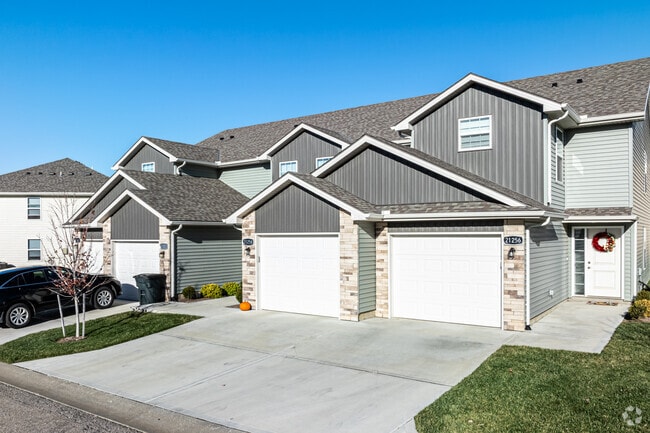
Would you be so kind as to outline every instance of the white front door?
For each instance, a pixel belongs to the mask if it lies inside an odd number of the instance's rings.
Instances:
[[[621,298],[621,261],[622,245],[621,240],[622,232],[621,228],[601,228],[590,228],[586,229],[585,250],[585,296]],[[613,249],[610,251],[599,251],[593,244],[595,235],[603,232],[611,234],[615,242]],[[606,245],[607,239],[602,237],[599,244],[606,249]]]

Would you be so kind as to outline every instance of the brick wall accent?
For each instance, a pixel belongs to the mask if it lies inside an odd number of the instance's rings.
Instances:
[[[102,272],[108,274],[112,274],[112,252],[111,229],[111,218],[108,218],[102,225],[103,248],[102,267]]]
[[[519,245],[503,245],[503,300],[503,328],[506,330],[525,331],[525,287],[526,283],[525,250],[525,242]],[[523,220],[504,220],[504,236],[520,236],[525,239],[525,228]],[[515,247],[515,257],[513,261],[506,258],[511,247]]]
[[[159,226],[159,243],[165,243],[169,246],[167,250],[159,250],[163,253],[163,257],[159,257],[159,273],[166,275],[166,288],[165,293],[166,301],[170,300],[172,296],[171,289],[171,247],[172,249],[171,240],[171,231],[170,227],[164,226]]]
[[[358,225],[355,224],[350,214],[340,210],[340,233],[339,237],[340,247],[340,317],[341,320],[359,321],[359,299],[358,284],[359,280]]]
[[[251,303],[252,308],[256,308],[256,242],[252,246],[248,247],[242,246],[242,283],[243,301],[247,301]],[[255,239],[255,230],[256,226],[255,217],[255,212],[252,212],[244,217],[242,224],[242,234],[243,238],[248,238]],[[251,249],[247,252],[246,248]]]
[[[376,306],[375,317],[388,318],[389,309],[388,288],[389,277],[388,272],[388,228],[387,223],[379,222],[375,224],[376,236]]]

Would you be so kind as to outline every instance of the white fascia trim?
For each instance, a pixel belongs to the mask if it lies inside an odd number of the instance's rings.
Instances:
[[[224,221],[226,220],[212,222],[204,221],[205,222],[197,221],[178,221],[174,220],[170,221],[169,225],[174,226],[179,225],[183,225],[184,227],[193,226],[227,226],[232,225]]]
[[[470,73],[426,104],[390,129],[398,131],[404,131],[412,129],[412,123],[418,120],[430,112],[456,94],[473,84],[480,84],[511,95],[534,102],[541,105],[544,112],[557,112],[561,111],[561,105],[556,102],[512,87],[480,76]]]
[[[539,219],[547,216],[547,213],[543,211],[504,211],[502,212],[460,212],[454,213],[450,212],[444,213],[424,213],[402,214],[382,214],[382,220],[387,222],[394,221],[408,221],[431,220],[455,220],[478,219],[499,219],[528,218]]]
[[[564,219],[562,223],[570,224],[574,224],[605,223],[615,223],[634,222],[638,220],[638,217],[635,215],[624,215],[620,216],[571,216]]]
[[[402,150],[389,146],[382,142],[372,137],[366,135],[343,151],[338,154],[326,164],[312,173],[313,176],[319,177],[330,172],[339,167],[339,163],[345,160],[347,156],[359,149],[363,149],[363,147],[372,145],[421,167],[429,170],[458,183],[466,186],[478,192],[510,206],[522,206],[522,203],[504,194],[498,192],[465,178],[440,167],[434,164],[416,157]]]
[[[303,132],[307,131],[333,142],[338,145],[343,149],[349,146],[350,144],[338,138],[332,136],[318,129],[304,123],[301,123],[286,135],[273,145],[265,152],[259,158],[269,159],[275,152],[277,150],[292,140]]]
[[[223,162],[217,161],[216,164],[217,167],[222,168],[235,167],[249,165],[259,165],[270,160],[269,158],[263,157],[258,157],[256,158],[227,162]]]
[[[586,116],[580,117],[579,126],[588,126],[603,125],[615,123],[619,123],[631,121],[636,121],[643,120],[645,115],[646,114],[642,111],[638,112],[624,113],[619,114],[591,117]]]
[[[369,214],[364,213],[337,198],[332,196],[294,176],[292,173],[286,173],[279,180],[272,184],[224,220],[227,224],[236,224],[240,223],[241,216],[248,213],[257,207],[257,205],[265,201],[268,196],[280,191],[290,184],[296,184],[313,193],[319,197],[332,203],[351,214],[354,220],[364,220],[368,218]]]
[[[93,224],[105,222],[109,217],[114,209],[124,204],[128,199],[132,199],[138,203],[150,212],[159,218],[161,225],[170,225],[171,221],[157,211],[137,196],[131,190],[126,190],[101,213],[92,221]]]
[[[117,161],[111,168],[113,170],[117,170],[120,168],[124,168],[122,164],[136,153],[145,144],[149,145],[159,152],[168,157],[170,161],[175,157],[168,152],[147,139],[147,138],[143,136]]]
[[[199,165],[212,167],[216,167],[218,166],[218,162],[203,161],[186,159],[183,158],[171,157],[169,161],[173,163],[180,162],[184,162],[196,165]]]
[[[90,197],[79,210],[73,214],[70,220],[74,220],[84,213],[89,209],[86,208],[92,207],[92,203],[102,195],[103,195],[106,190],[113,187],[118,183],[117,179],[125,177],[124,173],[118,170],[92,195]],[[145,189],[131,179],[127,179],[130,181],[141,189]]]

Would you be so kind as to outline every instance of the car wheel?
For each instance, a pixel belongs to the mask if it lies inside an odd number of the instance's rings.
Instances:
[[[5,320],[7,325],[12,328],[22,328],[30,324],[32,317],[32,310],[27,304],[23,303],[14,304],[8,308],[5,315],[6,319]]]
[[[115,297],[114,292],[109,287],[102,286],[97,289],[94,293],[93,298],[93,304],[95,308],[101,309],[105,309],[111,307],[114,301]]]

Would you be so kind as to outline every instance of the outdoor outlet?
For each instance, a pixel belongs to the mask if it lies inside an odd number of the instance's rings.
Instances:
[[[554,295],[554,291],[553,290],[549,290],[549,295],[552,296]]]

